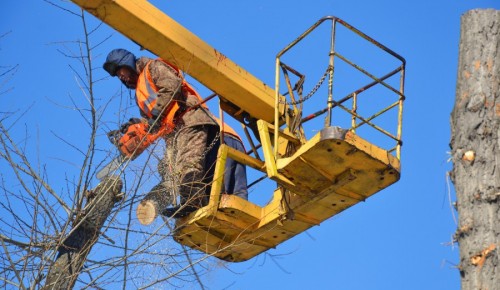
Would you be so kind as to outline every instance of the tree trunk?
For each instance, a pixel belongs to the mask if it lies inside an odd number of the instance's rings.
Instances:
[[[91,249],[98,239],[103,225],[110,213],[115,203],[121,199],[122,181],[116,177],[104,179],[95,189],[90,191],[87,196],[87,203],[81,214],[77,216],[74,222],[74,227],[64,242],[58,249],[58,255],[47,276],[45,285],[42,289],[72,289]]]
[[[459,223],[455,238],[459,242],[460,254],[460,269],[462,289],[466,290],[479,289],[489,290],[500,289],[500,141],[499,137],[500,123],[500,11],[492,9],[470,10],[461,17],[461,35],[460,40],[458,74],[455,105],[451,117],[452,138],[450,143],[454,165],[451,176],[456,190]]]

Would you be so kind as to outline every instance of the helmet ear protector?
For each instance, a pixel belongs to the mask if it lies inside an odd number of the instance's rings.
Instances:
[[[116,72],[118,69],[118,65],[116,63],[110,62],[105,62],[103,66],[104,70],[106,70],[112,77],[116,76]]]

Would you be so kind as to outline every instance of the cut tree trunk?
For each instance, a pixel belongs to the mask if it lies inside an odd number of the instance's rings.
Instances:
[[[152,223],[155,219],[167,206],[173,202],[173,197],[169,193],[167,188],[162,182],[154,187],[150,191],[139,204],[137,208],[136,215],[140,223],[144,225],[148,225]]]
[[[452,136],[450,146],[452,150],[453,166],[451,177],[455,187],[459,220],[458,228],[455,237],[460,249],[460,269],[462,290],[478,289],[489,290],[500,289],[500,129],[500,11],[493,9],[470,10],[462,16],[461,21],[458,74],[455,105],[451,117]]]
[[[117,177],[110,177],[105,179],[94,189],[88,192],[87,199],[87,203],[81,214],[77,216],[73,224],[73,228],[62,244],[58,249],[58,255],[54,263],[50,268],[46,279],[46,283],[43,289],[72,289],[88,255],[100,236],[102,226],[108,217],[115,203],[121,199],[122,181]]]

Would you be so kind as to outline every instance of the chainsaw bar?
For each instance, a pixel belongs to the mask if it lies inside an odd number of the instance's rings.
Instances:
[[[117,169],[123,164],[124,160],[124,156],[120,155],[113,159],[99,171],[98,171],[96,175],[97,179],[101,180],[106,177],[111,175],[116,172]]]

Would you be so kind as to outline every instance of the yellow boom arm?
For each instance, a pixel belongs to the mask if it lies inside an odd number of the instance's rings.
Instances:
[[[158,56],[172,63],[207,87],[217,93],[222,99],[230,102],[246,112],[252,117],[274,123],[275,91],[239,66],[151,4],[144,0],[71,0],[76,4],[120,32],[127,37]]]

